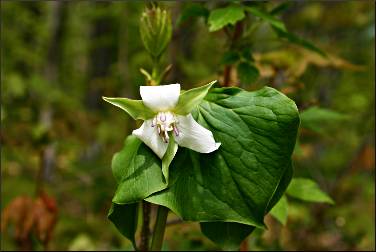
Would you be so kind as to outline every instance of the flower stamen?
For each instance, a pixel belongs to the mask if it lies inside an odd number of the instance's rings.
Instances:
[[[166,144],[167,142],[168,144],[169,138],[168,132],[173,131],[177,137],[179,135],[179,131],[176,125],[177,124],[177,120],[175,116],[172,112],[166,111],[168,112],[159,112],[153,119],[151,127],[153,127],[157,126],[157,130],[158,134]]]

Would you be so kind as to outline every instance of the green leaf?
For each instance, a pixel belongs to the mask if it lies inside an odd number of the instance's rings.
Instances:
[[[348,116],[329,109],[321,108],[317,107],[316,105],[305,110],[300,114],[301,118],[301,126],[305,128],[309,129],[318,133],[324,133],[332,126],[337,128],[338,124],[343,122],[344,120],[348,119]]]
[[[258,17],[264,20],[269,23],[274,27],[278,28],[279,30],[287,32],[286,28],[284,24],[281,20],[279,20],[272,15],[257,8],[255,7],[247,6],[243,8],[249,12],[253,15]]]
[[[207,94],[210,89],[217,81],[215,80],[203,86],[191,89],[187,91],[181,93],[179,97],[178,103],[174,109],[173,111],[177,114],[182,115],[186,115],[190,113],[195,107],[199,105]]]
[[[237,72],[239,76],[240,82],[244,84],[251,84],[255,82],[258,79],[259,75],[259,71],[254,65],[247,62],[243,62],[237,65]]]
[[[274,31],[276,32],[279,37],[287,39],[290,42],[301,46],[307,49],[315,52],[319,54],[324,57],[327,57],[326,53],[320,49],[310,42],[292,33],[286,31],[277,27],[273,26]]]
[[[260,90],[253,92],[244,91],[238,88],[215,88],[210,91],[204,100],[192,114],[200,124],[212,131],[216,141],[222,144],[217,151],[207,154],[200,154],[185,148],[180,148],[169,168],[169,188],[153,194],[144,200],[166,206],[177,214],[184,220],[206,222],[234,222],[264,228],[263,217],[272,208],[282,195],[291,177],[292,172],[291,161],[291,155],[294,148],[299,122],[299,116],[295,102],[273,88],[266,87]]]
[[[236,51],[226,51],[223,56],[221,60],[221,64],[227,65],[231,65],[234,64],[240,60],[240,56],[238,52]]]
[[[270,12],[271,15],[276,15],[280,14],[280,13],[285,11],[290,7],[291,3],[292,2],[284,2],[280,4],[273,8]]]
[[[177,25],[180,25],[190,19],[190,18],[203,17],[206,19],[209,15],[209,10],[204,6],[200,4],[192,4],[183,9],[183,10],[177,21]]]
[[[137,250],[135,239],[135,234],[137,229],[138,215],[138,208],[139,204],[138,203],[123,205],[113,203],[109,211],[108,215],[109,221],[110,219],[119,231],[119,232],[131,241],[135,249]]]
[[[278,202],[272,209],[270,212],[270,214],[274,217],[281,223],[284,225],[286,224],[288,215],[288,205],[286,196],[282,196],[280,200]]]
[[[288,187],[286,192],[289,196],[297,198],[303,200],[307,201],[325,203],[334,204],[334,202],[326,193],[321,190],[317,184],[317,183],[310,179],[302,178],[293,178],[289,186]]]
[[[243,48],[241,52],[241,55],[244,61],[249,62],[253,62],[255,61],[252,54],[251,48],[247,47],[245,48]]]
[[[234,251],[239,249],[240,244],[255,228],[255,227],[238,223],[228,222],[201,222],[200,225],[202,233],[225,250],[230,250]]]
[[[119,98],[101,97],[105,100],[113,105],[118,107],[127,112],[132,118],[136,120],[138,119],[145,120],[153,118],[155,114],[152,110],[145,106],[143,102],[140,100],[134,100],[126,98]]]
[[[168,185],[169,171],[169,166],[173,159],[178,149],[178,145],[175,142],[174,137],[171,133],[169,140],[169,144],[166,152],[162,160],[162,172],[164,176],[166,182]]]
[[[142,200],[155,192],[165,189],[167,185],[163,176],[162,171],[161,162],[159,158],[144,144],[137,137],[130,135],[125,140],[123,149],[114,155],[112,162],[112,172],[118,184],[118,188],[112,201],[118,204],[127,204],[137,202]]]
[[[208,19],[209,27],[209,31],[211,32],[216,31],[222,28],[227,25],[231,24],[233,25],[237,22],[243,19],[245,16],[242,6],[236,5],[231,5],[226,7],[217,9],[211,11]]]

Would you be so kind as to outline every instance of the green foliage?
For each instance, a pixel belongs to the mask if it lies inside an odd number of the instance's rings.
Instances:
[[[239,52],[231,50],[230,51],[226,51],[223,55],[222,60],[221,58],[221,63],[225,65],[231,65],[237,63],[240,59],[240,57]]]
[[[209,34],[207,20],[211,11],[232,4],[223,2],[162,2],[158,3],[184,18],[174,29],[174,37],[163,61],[173,65],[165,83],[182,83],[187,90],[191,87],[190,83],[205,83],[214,79],[222,80],[223,65],[231,65],[233,71],[242,61],[253,62],[260,72],[259,80],[251,86],[242,86],[253,90],[268,84],[279,90],[295,101],[301,113],[302,126],[311,131],[301,130],[299,137],[301,155],[294,155],[294,176],[318,179],[328,186],[337,205],[321,207],[288,196],[288,227],[268,226],[267,230],[256,229],[248,239],[249,250],[374,250],[375,246],[374,207],[374,80],[374,5],[369,1],[317,2],[237,2],[238,6],[250,6],[275,17],[283,23],[292,37],[282,33],[279,38],[271,22],[245,9],[245,17],[241,20],[244,33],[231,43],[235,29],[230,23],[221,31]],[[139,68],[151,69],[149,54],[144,48],[140,37],[139,20],[146,3],[139,1],[92,2],[78,1],[61,3],[56,1],[34,2],[1,1],[2,58],[1,63],[2,88],[1,121],[2,209],[18,195],[34,195],[38,169],[41,165],[40,146],[35,144],[35,140],[48,133],[47,143],[56,147],[52,166],[46,170],[45,188],[58,202],[59,217],[49,249],[54,250],[133,250],[132,245],[104,216],[117,185],[109,171],[112,154],[122,149],[122,140],[138,125],[130,118],[102,102],[101,97],[138,97],[140,85],[146,84]],[[178,225],[168,225],[163,250],[216,251],[219,247],[204,238],[197,223],[185,222]],[[311,124],[306,116],[312,104],[348,115],[349,120],[328,116]],[[13,238],[15,226],[2,234],[1,250],[20,250]],[[144,157],[154,160],[147,147],[141,144],[132,162],[138,165]],[[325,48],[328,59],[301,49],[314,49],[310,44],[305,47],[301,37],[316,47]],[[47,129],[42,124],[46,107],[51,113],[51,128]],[[290,180],[292,169],[286,169],[291,173],[286,175],[276,192],[283,192]],[[264,63],[265,55],[281,52],[287,57],[274,58]],[[238,89],[231,89],[217,96],[236,95]],[[272,208],[282,195],[275,194],[269,204]],[[218,238],[228,239],[218,224]],[[249,48],[253,61],[243,54],[243,48]],[[33,244],[33,250],[43,250],[42,244]],[[363,66],[361,70],[352,69],[350,63]],[[331,137],[325,138],[312,134],[311,130]],[[337,57],[347,60],[340,66]],[[227,52],[232,52],[225,56],[221,66],[220,58]],[[156,174],[163,179],[163,173],[152,173],[151,178]],[[197,5],[184,14],[186,7]],[[225,226],[242,224],[225,222]],[[210,222],[201,224],[216,225]]]
[[[327,54],[322,50],[309,41],[298,36],[298,35],[288,32],[284,30],[279,27],[274,26],[273,28],[278,36],[281,38],[285,39],[289,42],[303,47],[307,49],[315,52],[319,54],[324,57],[327,57]]]
[[[254,7],[247,6],[243,8],[252,14],[252,15],[256,16],[269,23],[274,27],[282,31],[286,31],[286,28],[283,22],[274,17],[273,15],[263,11],[258,8]]]
[[[237,68],[237,72],[239,76],[240,82],[244,84],[251,84],[257,80],[260,74],[258,69],[254,65],[247,62],[242,62],[238,64]]]
[[[222,248],[226,250],[234,251],[239,249],[239,244],[250,234],[251,234],[255,227],[239,223],[227,222],[201,222],[200,225],[202,233],[211,240],[217,244]]]
[[[120,108],[128,113],[132,118],[136,120],[138,119],[145,120],[150,119],[154,117],[156,113],[146,106],[144,104],[141,100],[134,100],[126,98],[117,98],[103,97],[104,100]]]
[[[125,140],[123,149],[114,155],[112,162],[112,171],[118,185],[113,201],[114,203],[121,204],[127,204],[137,202],[142,200],[155,192],[162,190],[167,187],[165,180],[163,177],[161,163],[160,159],[144,144],[137,137],[130,135]]]
[[[302,178],[293,178],[286,192],[289,196],[299,199],[307,201],[314,202],[325,203],[334,204],[334,202],[326,193],[321,190],[317,184],[317,183],[310,179]]]
[[[282,196],[278,202],[272,209],[270,212],[270,214],[274,217],[281,223],[284,225],[286,224],[288,215],[288,204],[286,196]]]
[[[318,133],[326,133],[330,126],[338,127],[338,124],[343,122],[348,119],[348,116],[329,109],[322,108],[315,106],[313,106],[303,111],[300,115],[301,119],[301,126],[305,128],[309,129]]]
[[[187,8],[184,8],[177,21],[177,24],[178,26],[185,22],[186,22],[190,19],[194,18],[203,17],[206,19],[208,18],[209,14],[209,10],[204,6],[200,4],[195,4],[197,3],[189,5]]]
[[[112,221],[121,234],[130,240],[135,248],[137,248],[135,238],[135,234],[137,229],[138,215],[138,208],[139,204],[137,203],[130,204],[124,205],[120,205],[113,202],[108,214],[108,219]]]
[[[208,20],[209,27],[209,31],[212,32],[219,30],[225,26],[231,24],[233,25],[244,18],[245,16],[242,6],[238,5],[230,5],[228,6],[223,8],[219,8],[211,11]]]
[[[160,174],[160,164],[151,151],[143,148],[143,144],[133,136],[129,136],[125,143],[123,151],[115,155],[113,161],[113,173],[120,184],[113,201],[119,204],[127,204],[144,199],[150,202],[168,207],[185,220],[196,221],[222,221],[235,222],[254,226],[263,227],[264,214],[271,208],[275,197],[282,194],[286,187],[279,185],[287,170],[291,169],[290,158],[295,142],[299,120],[298,113],[294,102],[272,88],[264,88],[255,92],[247,92],[240,89],[227,88],[219,88],[209,92],[205,101],[201,103],[193,114],[198,122],[212,131],[215,139],[221,143],[220,149],[211,154],[200,154],[184,148],[180,148],[170,166],[169,185],[167,189]],[[229,237],[232,243],[235,238]]]

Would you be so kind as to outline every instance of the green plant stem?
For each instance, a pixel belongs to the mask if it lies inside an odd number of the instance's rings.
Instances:
[[[156,86],[160,84],[161,81],[160,77],[160,65],[159,67],[160,62],[160,58],[159,57],[157,58],[153,58],[153,62],[152,77],[152,85]]]
[[[149,236],[150,230],[149,226],[150,220],[150,215],[151,203],[144,201],[142,202],[143,218],[143,223],[141,233],[141,240],[140,245],[139,247],[141,251],[148,251],[149,241]]]
[[[161,250],[164,236],[166,224],[169,209],[165,207],[160,205],[158,208],[157,216],[154,228],[153,236],[152,240],[151,249],[153,251],[159,251]]]

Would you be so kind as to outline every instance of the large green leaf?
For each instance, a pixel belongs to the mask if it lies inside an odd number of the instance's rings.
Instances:
[[[135,249],[136,248],[135,235],[137,229],[138,215],[138,208],[139,204],[137,203],[122,205],[112,203],[112,205],[110,209],[108,214],[108,218],[112,221],[121,234],[122,234],[131,241]]]
[[[226,7],[217,9],[211,11],[208,19],[209,27],[209,31],[211,32],[216,31],[220,29],[229,24],[233,25],[237,22],[241,20],[245,17],[244,11],[242,6],[238,5],[231,5]]]
[[[216,141],[221,142],[221,147],[215,152],[208,154],[200,154],[185,148],[180,148],[170,167],[170,183],[169,188],[149,196],[146,201],[166,206],[180,216],[183,220],[213,222],[218,221],[235,222],[264,228],[263,217],[281,197],[291,178],[292,169],[291,164],[291,154],[294,148],[299,121],[299,116],[295,103],[287,97],[274,89],[266,87],[255,92],[249,92],[236,88],[220,88],[212,89],[193,114],[197,121],[202,125],[212,131]]]
[[[320,189],[317,183],[310,179],[304,178],[293,178],[289,186],[288,187],[286,192],[289,196],[297,198],[302,200],[314,202],[325,203],[334,204],[334,201],[324,192]]]
[[[161,161],[151,150],[136,137],[131,135],[126,138],[123,149],[114,155],[112,162],[112,168],[113,174],[118,184],[117,190],[113,199],[113,202],[119,204],[126,204],[140,201],[147,197],[153,193],[167,188],[167,184],[162,174]]]
[[[230,222],[201,222],[200,225],[202,233],[206,236],[211,240],[226,250],[230,250],[234,251],[238,249],[240,244],[255,228],[255,227],[243,224]]]

